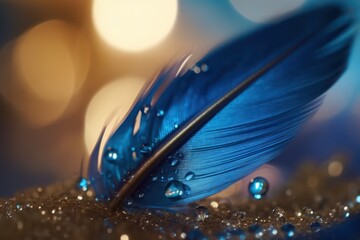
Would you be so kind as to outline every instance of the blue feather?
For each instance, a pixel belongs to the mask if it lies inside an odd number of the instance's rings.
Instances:
[[[263,164],[279,155],[305,121],[312,116],[320,104],[323,94],[332,86],[345,70],[353,36],[352,19],[348,12],[337,6],[328,6],[309,11],[265,27],[215,49],[190,68],[188,63],[190,56],[185,57],[175,64],[165,69],[151,82],[145,87],[123,121],[116,125],[108,139],[101,137],[90,158],[89,177],[99,199],[113,199],[113,205],[119,205],[126,197],[131,198],[134,205],[141,207],[169,208],[178,205],[186,204],[214,194],[247,175]]]

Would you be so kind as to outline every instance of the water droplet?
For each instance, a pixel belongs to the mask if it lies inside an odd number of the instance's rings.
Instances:
[[[176,130],[179,126],[176,122],[174,125],[174,126]]]
[[[185,175],[185,179],[188,181],[192,180],[193,179],[195,174],[193,172],[189,172]]]
[[[168,183],[165,188],[165,196],[171,200],[177,200],[181,198],[184,194],[184,188],[185,188],[183,183],[179,181],[175,180],[169,182]]]
[[[295,214],[297,217],[301,217],[302,215],[302,214],[301,210],[297,210],[296,209]]]
[[[360,203],[360,195],[358,195],[358,197],[357,195],[355,199],[356,203]]]
[[[179,160],[175,158],[176,159],[171,159],[170,164],[172,166],[176,166],[178,164]]]
[[[248,190],[251,195],[256,199],[261,199],[265,196],[268,191],[269,187],[269,184],[267,180],[263,177],[256,177],[249,182]]]
[[[88,190],[89,186],[89,184],[86,178],[81,177],[78,181],[77,186],[80,190],[84,191],[84,192]]]
[[[16,207],[17,210],[22,211],[23,209],[22,205],[21,204],[17,204]]]
[[[119,156],[118,151],[116,149],[112,148],[108,148],[105,152],[105,154],[104,155],[106,160],[110,162],[114,162],[118,160]]]
[[[304,207],[302,210],[303,215],[307,217],[312,217],[314,213],[312,209],[307,207]]]
[[[246,238],[246,233],[241,229],[235,229],[237,230],[233,230],[229,231],[230,235],[231,235],[230,239],[234,239],[245,240]]]
[[[321,224],[318,222],[314,222],[310,224],[310,228],[312,232],[319,232],[321,229]]]
[[[290,238],[294,236],[295,234],[295,227],[291,224],[287,223],[289,224],[284,224],[281,228],[281,230],[285,233],[286,237],[289,237]]]
[[[190,69],[195,73],[198,74],[201,72],[201,68],[199,66],[195,65]]]
[[[159,110],[157,114],[158,117],[162,117],[164,115],[164,111],[163,110]]]
[[[131,197],[127,197],[129,198],[126,198],[125,202],[127,206],[131,206],[133,203],[133,199]]]
[[[207,72],[209,69],[209,68],[207,64],[203,64],[201,65],[201,69],[203,72]]]
[[[274,236],[278,234],[278,230],[276,228],[272,227],[270,227],[269,230],[270,234]]]
[[[263,227],[262,229],[261,225],[257,224],[253,224],[255,225],[252,225],[248,228],[249,232],[255,235],[255,238],[261,238],[263,235]]]
[[[148,145],[144,144],[143,144],[140,149],[140,153],[145,154],[143,155],[147,155],[151,153],[152,151],[152,147]]]
[[[206,207],[202,206],[198,206],[196,209],[197,218],[196,216],[197,221],[205,221],[208,217],[209,219],[209,211]]]

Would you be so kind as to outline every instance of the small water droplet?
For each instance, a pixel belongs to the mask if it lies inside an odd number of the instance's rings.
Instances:
[[[357,204],[358,202],[360,205],[360,195],[356,196],[355,200]]]
[[[172,166],[176,166],[178,164],[179,160],[175,158],[176,159],[171,159],[170,164]]]
[[[321,224],[318,222],[314,222],[310,224],[310,228],[312,232],[319,232],[321,229]]]
[[[302,214],[307,217],[312,217],[314,213],[312,209],[307,207],[304,207],[302,210]]]
[[[176,130],[179,126],[178,123],[175,123],[174,126]]]
[[[185,179],[188,181],[192,180],[194,178],[195,174],[193,172],[189,172],[185,175]]]
[[[164,111],[162,110],[160,110],[157,112],[157,116],[160,117],[164,116]]]
[[[21,204],[17,204],[16,207],[17,210],[22,211],[23,209],[22,205]]]
[[[281,228],[281,229],[284,233],[286,236],[287,237],[292,238],[295,234],[295,228],[292,224],[286,223],[288,224],[284,224]]]
[[[197,218],[196,216],[197,221],[205,221],[208,217],[209,219],[209,211],[206,207],[202,206],[198,206],[196,209]]]
[[[258,200],[263,198],[265,196],[269,189],[269,184],[267,180],[263,177],[256,177],[249,182],[248,190],[251,195],[252,196],[256,199]]]
[[[195,65],[190,69],[195,73],[198,74],[201,72],[201,68],[199,66]]]
[[[140,149],[140,153],[145,154],[143,155],[147,155],[151,153],[152,151],[152,147],[148,145],[144,144],[143,144]]]
[[[77,186],[80,190],[86,192],[88,190],[89,186],[89,184],[86,178],[81,177],[78,181]]]
[[[129,198],[126,198],[125,202],[127,206],[131,206],[133,203],[133,199],[131,197],[127,197]]]
[[[207,64],[203,64],[201,65],[201,69],[203,72],[207,72],[209,69],[209,68]]]
[[[169,181],[165,188],[165,196],[171,200],[177,200],[181,198],[184,194],[184,188],[185,188],[183,183],[179,181],[175,180]]]
[[[118,151],[116,149],[112,148],[108,148],[105,152],[105,154],[104,155],[106,160],[110,162],[114,162],[118,160],[119,156]]]

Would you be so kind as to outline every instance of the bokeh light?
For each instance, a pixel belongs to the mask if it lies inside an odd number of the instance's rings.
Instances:
[[[235,9],[244,17],[252,21],[262,23],[273,19],[280,16],[288,13],[295,10],[305,3],[305,0],[246,0],[230,0]]]
[[[102,88],[94,95],[87,108],[85,119],[85,143],[88,153],[91,152],[105,123],[109,120],[109,116],[113,116],[116,112],[116,119],[122,119],[128,111],[145,81],[143,79],[135,77],[127,77],[121,79],[115,80],[109,83]]]
[[[1,76],[0,91],[1,95],[14,106],[17,111],[32,125],[37,127],[47,125],[55,121],[62,116],[75,93],[80,89],[83,84],[88,72],[90,61],[90,53],[88,44],[84,36],[73,26],[63,21],[57,20],[51,20],[40,24],[32,28],[15,40],[4,47],[1,56],[2,68],[3,76]],[[3,61],[7,61],[6,65]]]
[[[136,52],[150,48],[161,42],[168,34],[174,26],[177,14],[178,5],[176,0],[154,0],[150,1],[146,0],[94,0],[93,5],[93,20],[96,29],[102,38],[109,44],[114,47],[125,51]]]

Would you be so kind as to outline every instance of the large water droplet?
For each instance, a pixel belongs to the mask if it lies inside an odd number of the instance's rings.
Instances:
[[[189,172],[185,175],[185,179],[188,181],[192,180],[193,179],[195,174],[193,172]]]
[[[104,155],[106,160],[110,162],[114,162],[118,160],[119,158],[119,154],[117,150],[113,148],[108,148],[105,152],[105,154]]]
[[[208,217],[209,219],[209,211],[206,207],[202,206],[198,206],[196,209],[197,219],[196,217],[197,221],[205,221]]]
[[[166,185],[165,190],[165,196],[171,200],[177,200],[181,198],[184,194],[185,188],[184,184],[181,182],[176,180],[172,180]]]
[[[287,223],[289,224],[284,224],[281,228],[281,229],[284,233],[287,236],[285,237],[292,238],[295,234],[295,227],[291,224]]]
[[[256,177],[249,182],[248,190],[251,195],[256,199],[261,199],[265,196],[269,189],[269,184],[267,180],[263,177]]]

